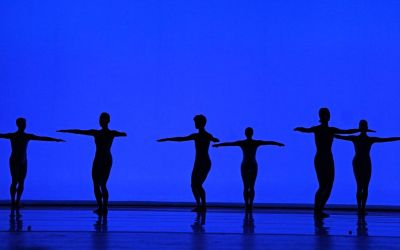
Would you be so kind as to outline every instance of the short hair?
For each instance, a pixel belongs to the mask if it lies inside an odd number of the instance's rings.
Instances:
[[[245,130],[245,135],[249,137],[253,136],[254,132],[253,128],[249,127],[248,126]]]
[[[26,119],[21,117],[20,117],[16,119],[16,124],[19,128],[20,127],[26,124]]]
[[[322,108],[320,108],[319,113],[320,118],[321,117],[326,115],[330,115],[330,112],[328,108],[324,107]]]
[[[100,116],[100,119],[104,119],[108,124],[110,121],[110,117],[109,113],[105,112],[102,112]]]
[[[367,128],[368,128],[368,123],[365,119],[361,119],[363,120],[360,120],[359,124],[359,128],[363,127],[363,126]]]
[[[205,127],[207,120],[205,116],[201,114],[197,115],[194,118],[195,123],[196,123],[201,127]]]

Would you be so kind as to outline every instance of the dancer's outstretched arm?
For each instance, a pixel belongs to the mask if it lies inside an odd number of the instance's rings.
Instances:
[[[234,142],[227,142],[215,144],[211,145],[214,147],[218,147],[231,146],[240,146],[240,142],[242,141],[238,141]]]
[[[215,143],[215,142],[219,142],[220,140],[219,139],[212,136],[211,135],[211,139],[210,140]]]
[[[281,147],[285,145],[283,144],[278,142],[272,141],[268,141],[258,140],[257,143],[258,141],[259,145],[270,145],[279,146]]]
[[[88,130],[72,129],[66,129],[62,130],[57,130],[56,132],[68,133],[84,135],[94,136],[96,132],[96,130]]]
[[[297,127],[293,130],[296,131],[306,133],[311,133],[315,132],[315,127],[306,128],[304,127]]]
[[[4,134],[0,134],[0,139],[11,139],[12,135],[11,133],[8,133]]]
[[[352,141],[354,141],[352,140],[356,137],[354,136],[346,136],[338,135],[334,135],[335,138],[343,140]]]
[[[61,139],[49,137],[43,136],[39,136],[32,134],[30,134],[29,137],[30,140],[43,141],[49,141],[60,142],[64,142],[66,141]]]
[[[370,138],[374,143],[379,142],[377,143],[384,142],[391,142],[400,140],[400,137],[394,137],[382,138],[374,137],[370,137]]]
[[[158,139],[157,142],[162,142],[171,141],[180,142],[194,140],[195,138],[195,134],[190,134],[192,135],[181,137],[174,137]]]
[[[127,133],[114,130],[112,131],[115,137],[123,137],[127,136]]]
[[[336,127],[332,127],[334,133],[337,134],[352,134],[356,133],[361,132],[360,129],[347,129],[347,130],[335,128]],[[373,130],[368,129],[367,132],[375,132],[377,131]]]

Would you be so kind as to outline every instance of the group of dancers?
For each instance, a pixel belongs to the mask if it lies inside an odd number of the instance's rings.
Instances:
[[[314,159],[314,163],[319,186],[315,195],[314,208],[314,217],[323,218],[330,216],[323,211],[332,190],[334,179],[334,162],[331,148],[334,138],[353,142],[355,149],[355,155],[353,161],[353,169],[357,185],[357,199],[358,211],[359,215],[365,215],[368,195],[368,188],[371,176],[371,165],[370,152],[372,144],[380,142],[400,141],[400,137],[381,138],[368,136],[366,132],[376,132],[369,129],[367,121],[361,119],[358,129],[350,129],[344,130],[329,126],[330,114],[328,108],[321,108],[319,112],[320,124],[309,128],[298,127],[293,130],[306,133],[314,133],[316,147],[317,151]],[[159,139],[158,142],[173,141],[179,142],[188,141],[194,141],[196,153],[195,160],[191,176],[191,186],[193,195],[196,201],[196,207],[191,211],[200,212],[206,212],[206,193],[203,186],[211,167],[211,161],[209,155],[209,147],[212,141],[214,147],[239,146],[244,154],[241,166],[241,174],[244,188],[243,195],[246,211],[252,210],[255,193],[254,188],[257,176],[258,166],[256,159],[256,152],[259,147],[264,145],[285,146],[281,142],[258,140],[253,139],[254,130],[250,127],[245,129],[245,139],[239,141],[219,143],[219,140],[205,130],[207,120],[204,115],[195,115],[194,120],[195,126],[198,132],[187,136],[179,137],[174,137]],[[126,132],[121,132],[109,129],[110,114],[102,112],[99,121],[101,129],[82,130],[78,129],[70,129],[58,130],[57,132],[85,135],[95,137],[96,151],[92,167],[92,177],[97,207],[94,212],[99,215],[106,215],[108,211],[108,204],[109,196],[107,184],[112,165],[111,148],[114,138],[127,136]],[[11,209],[19,209],[27,171],[27,145],[30,140],[64,142],[64,140],[50,137],[39,136],[32,134],[25,133],[26,123],[25,118],[17,118],[16,123],[18,130],[13,133],[0,134],[0,138],[10,139],[12,150],[9,163],[12,182],[10,187]],[[356,136],[344,136],[341,134],[353,134],[360,133]]]
[[[353,159],[353,170],[357,185],[357,191],[356,196],[359,215],[366,215],[366,204],[368,196],[368,190],[371,177],[371,163],[370,152],[372,144],[379,142],[388,142],[400,140],[400,137],[381,138],[368,136],[366,132],[376,132],[368,128],[368,124],[366,120],[360,120],[358,129],[350,129],[344,130],[329,126],[330,116],[330,111],[326,108],[321,108],[319,111],[320,125],[314,126],[309,128],[299,127],[294,130],[305,133],[314,133],[316,147],[317,151],[314,160],[314,164],[318,180],[319,187],[315,195],[314,208],[314,216],[324,218],[330,216],[323,211],[326,204],[330,196],[334,180],[334,162],[331,148],[334,138],[353,142],[355,150],[355,155]],[[358,136],[343,136],[339,134],[352,134],[360,132]]]
[[[106,185],[111,171],[112,163],[111,147],[115,137],[127,136],[126,133],[109,129],[110,115],[104,111],[100,116],[99,121],[101,129],[81,130],[77,129],[59,130],[56,132],[70,133],[90,136],[94,137],[96,146],[96,152],[92,167],[92,177],[95,197],[98,207],[93,211],[100,215],[106,215],[108,212],[108,207],[109,193]],[[11,143],[12,150],[10,158],[10,169],[12,180],[10,188],[11,204],[11,209],[19,210],[21,197],[24,189],[24,183],[27,172],[27,145],[30,140],[43,141],[65,142],[64,140],[50,137],[39,136],[32,134],[25,133],[26,121],[24,118],[19,118],[15,121],[18,129],[15,133],[0,134],[0,138],[9,139]]]

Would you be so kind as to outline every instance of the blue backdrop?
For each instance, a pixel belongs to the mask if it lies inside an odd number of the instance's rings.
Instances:
[[[282,141],[287,147],[263,147],[258,151],[259,171],[256,187],[256,202],[289,203],[312,203],[317,185],[313,164],[315,149],[312,135],[293,132],[293,127],[318,125],[318,108],[328,106],[332,114],[331,125],[343,128],[357,127],[359,119],[368,119],[371,128],[378,131],[377,136],[400,136],[398,99],[400,74],[398,60],[400,56],[400,3],[395,1],[188,1],[127,0],[121,1],[68,0],[64,1],[0,1],[0,100],[1,112],[0,133],[15,131],[15,119],[20,116],[27,117],[27,132],[64,138],[68,143],[31,142],[29,146],[29,164],[24,199],[45,200],[92,200],[91,165],[94,154],[94,141],[90,137],[55,133],[56,129],[71,128],[89,129],[98,127],[99,112],[108,111],[111,115],[111,128],[127,132],[129,137],[116,139],[113,148],[114,163],[109,182],[111,200],[162,201],[192,201],[190,175],[194,158],[194,143],[155,143],[159,137],[186,135],[195,132],[192,116],[201,113],[208,117],[207,130],[222,141],[243,139],[245,126],[252,126],[255,130],[255,138]],[[374,145],[372,152],[373,172],[370,188],[370,204],[400,205],[400,142]],[[241,151],[237,148],[211,148],[212,168],[205,185],[209,201],[242,202],[242,187],[240,175]],[[351,163],[354,152],[351,142],[334,141],[333,149],[336,166],[336,177],[330,203],[355,204],[355,184]],[[8,167],[10,143],[3,139],[0,143],[0,199],[8,199],[10,179]]]

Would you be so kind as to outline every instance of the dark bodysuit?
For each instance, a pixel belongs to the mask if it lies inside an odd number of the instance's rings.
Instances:
[[[337,138],[345,138],[345,139],[353,142],[354,147],[355,151],[355,155],[352,162],[353,166],[353,170],[357,184],[360,188],[368,188],[369,183],[371,178],[371,165],[370,151],[373,143],[378,142],[383,140],[375,137],[370,137],[366,135],[360,135],[358,136],[345,136],[347,137],[342,136]]]
[[[238,141],[234,144],[237,144],[241,148],[243,155],[243,159],[241,165],[241,174],[245,190],[246,189],[254,189],[254,187],[258,171],[258,164],[256,160],[256,153],[258,148],[261,144],[259,141],[255,140],[241,140],[243,141]]]
[[[17,132],[8,134],[8,139],[9,137],[11,143],[12,151],[9,161],[10,171],[13,181],[23,182],[26,177],[27,171],[27,148],[29,140],[33,139],[35,135],[25,133]]]
[[[116,135],[116,132],[111,130],[106,130],[91,130],[95,140],[96,148],[95,158],[94,159],[92,169],[92,179],[95,184],[104,185],[107,183],[110,173],[112,165],[112,161],[111,148],[113,141]]]
[[[317,150],[314,160],[314,164],[320,188],[325,189],[322,191],[327,192],[328,199],[333,185],[335,172],[334,169],[334,162],[333,155],[331,150],[336,129],[326,126],[321,125],[313,127],[315,136],[315,142]]]
[[[355,150],[355,155],[353,159],[353,170],[356,180],[357,184],[364,187],[368,187],[371,177],[371,164],[370,151],[372,145],[375,141],[373,137],[363,136],[353,136],[352,140]]]
[[[192,172],[191,178],[191,182],[192,186],[200,186],[204,183],[211,168],[211,162],[208,151],[210,143],[214,137],[207,132],[198,132],[200,133],[195,133],[189,136],[189,137],[195,141],[195,145],[196,153],[194,165]]]
[[[334,127],[330,127],[327,125],[322,124],[317,126],[312,127],[311,129],[315,136],[315,142],[317,150],[314,160],[314,164],[318,180],[319,186],[315,196],[315,209],[319,211],[323,209],[326,203],[330,196],[333,185],[335,173],[334,166],[334,162],[333,155],[331,150],[335,133],[340,133],[340,130]]]

